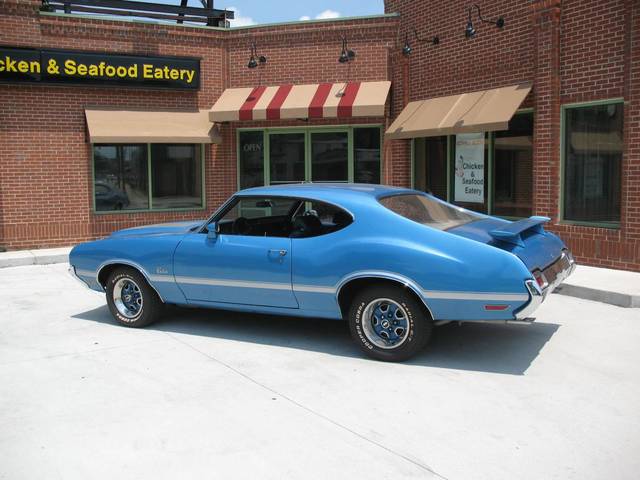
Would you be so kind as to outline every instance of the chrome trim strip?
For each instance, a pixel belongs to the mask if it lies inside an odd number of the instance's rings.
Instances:
[[[326,286],[304,285],[294,285],[293,290],[296,292],[324,293],[327,294],[336,294],[336,287]]]
[[[196,277],[176,276],[175,280],[177,283],[197,285],[219,286],[226,287],[252,288],[278,290],[291,290],[292,288],[291,284],[285,283],[258,282],[252,281],[244,281],[221,279],[213,279]]]
[[[485,292],[464,292],[444,291],[422,290],[422,292],[427,298],[434,299],[461,300],[495,301],[525,301],[529,299],[529,295],[527,294],[513,293]]]

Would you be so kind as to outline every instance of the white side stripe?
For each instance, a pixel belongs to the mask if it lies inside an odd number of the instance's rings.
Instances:
[[[196,277],[178,276],[174,279],[173,275],[149,275],[149,280],[160,283],[171,283],[175,282],[184,284],[218,286],[225,287],[250,288],[276,290],[291,290],[292,286],[287,283],[282,283],[215,279]],[[525,293],[473,292],[440,291],[432,290],[421,290],[424,297],[428,299],[449,300],[503,301],[525,301],[529,299],[529,295]],[[337,290],[335,286],[304,285],[297,284],[293,286],[293,291],[304,293],[336,294]],[[95,278],[95,272],[78,269],[75,273],[79,276]]]
[[[465,292],[437,291],[423,290],[423,295],[429,299],[440,299],[463,300],[497,301],[525,301],[529,299],[529,294],[505,293],[501,293],[491,292],[487,293]]]
[[[291,290],[291,284],[285,283],[256,282],[252,281],[241,281],[235,280],[215,279],[192,277],[176,276],[175,278],[177,283],[200,285],[218,286],[227,287],[250,288],[281,290]]]

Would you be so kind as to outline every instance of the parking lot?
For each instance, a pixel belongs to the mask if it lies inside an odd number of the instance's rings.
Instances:
[[[66,264],[9,268],[0,270],[0,479],[122,479],[231,478],[236,479],[327,478],[568,479],[636,479],[640,462],[640,311],[555,295],[542,306],[534,325],[451,324],[438,328],[429,348],[409,363],[387,364],[363,358],[342,322],[275,317],[173,308],[162,322],[142,331],[115,326],[102,295],[84,289],[66,274]]]

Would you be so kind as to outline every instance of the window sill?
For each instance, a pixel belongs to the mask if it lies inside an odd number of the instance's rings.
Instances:
[[[203,207],[194,207],[174,209],[139,209],[123,210],[103,211],[99,211],[93,210],[91,214],[98,215],[111,215],[136,214],[145,213],[149,214],[158,213],[188,212],[192,211],[197,212],[205,211],[206,207],[202,206]]]
[[[565,220],[561,220],[557,223],[560,225],[577,226],[595,228],[602,228],[616,230],[620,230],[620,222],[595,222],[577,221]]]

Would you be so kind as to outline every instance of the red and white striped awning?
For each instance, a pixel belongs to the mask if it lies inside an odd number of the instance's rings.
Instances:
[[[391,82],[387,81],[371,82],[326,83],[305,85],[286,85],[263,87],[226,89],[209,112],[211,122],[320,118],[339,118],[384,116],[385,105]]]

